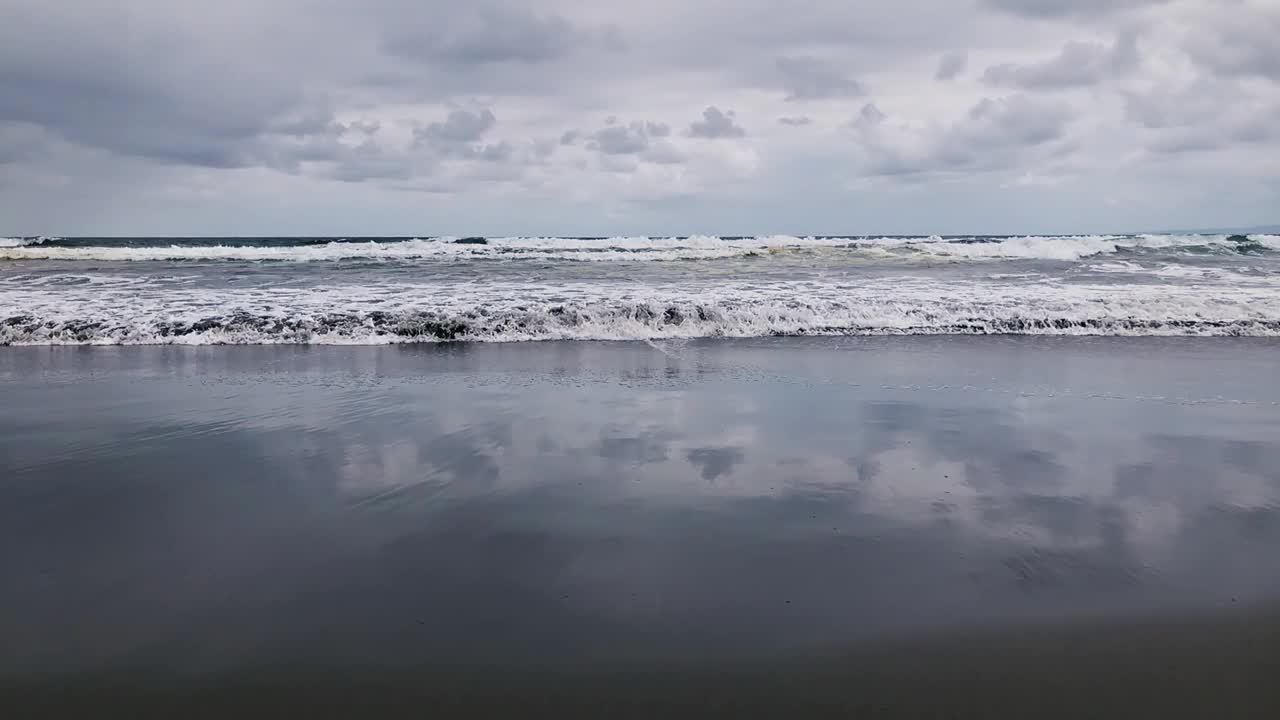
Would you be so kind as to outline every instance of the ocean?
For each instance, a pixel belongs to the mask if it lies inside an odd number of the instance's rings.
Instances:
[[[442,341],[640,340],[807,335],[978,334],[1272,336],[1280,334],[1280,235],[1108,235],[1104,236],[811,237],[419,238],[0,238],[0,344],[380,344]]]

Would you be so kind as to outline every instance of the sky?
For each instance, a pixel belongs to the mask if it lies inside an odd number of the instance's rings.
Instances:
[[[539,0],[220,0],[216,3],[164,0],[0,0],[0,235],[529,235],[1091,233],[1280,223],[1280,0]]]

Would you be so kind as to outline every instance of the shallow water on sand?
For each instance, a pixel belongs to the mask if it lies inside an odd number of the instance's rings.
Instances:
[[[1280,346],[1273,340],[966,338],[917,337],[359,348],[11,348],[0,353],[0,554],[7,589],[0,599],[0,677],[36,682],[108,672],[185,677],[303,664],[391,672],[422,665],[519,669],[784,659],[963,633],[993,633],[1071,621],[1135,622],[1215,616],[1280,600]]]

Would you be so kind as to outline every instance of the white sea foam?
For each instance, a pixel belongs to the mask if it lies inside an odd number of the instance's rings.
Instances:
[[[1129,275],[1145,280],[1154,278],[1183,280],[1193,282],[1217,283],[1226,287],[1241,284],[1262,284],[1275,285],[1280,284],[1280,274],[1261,271],[1249,266],[1231,268],[1184,264],[1163,263],[1154,265],[1146,265],[1125,261],[1109,261],[1090,264],[1082,269],[1091,273]]]
[[[707,260],[784,255],[791,252],[833,252],[882,259],[942,259],[953,261],[1028,259],[1067,261],[1130,250],[1190,247],[1215,247],[1226,253],[1239,248],[1225,236],[1179,235],[1144,235],[1136,236],[1037,236],[963,239],[870,237],[850,238],[775,236],[740,238],[697,236],[681,238],[620,237],[601,239],[538,237],[489,238],[485,244],[462,244],[450,238],[371,242],[333,242],[309,245],[197,245],[176,243],[166,246],[126,246],[122,245],[62,246],[11,238],[0,244],[0,260],[164,261],[265,261],[411,260],[524,259],[612,262]],[[1250,236],[1261,247],[1280,250],[1280,236]]]
[[[1073,261],[1088,257],[1112,254],[1122,250],[1150,250],[1188,248],[1209,248],[1229,252],[1238,249],[1237,244],[1230,242],[1227,235],[1163,235],[1101,236],[1029,236],[1005,238],[979,242],[936,242],[913,244],[913,248],[932,255],[972,259],[1036,259]],[[1268,247],[1266,236],[1250,236],[1251,240]]]
[[[989,242],[948,242],[920,244],[911,246],[925,253],[942,257],[970,259],[1020,259],[1075,260],[1089,256],[1115,252],[1122,243],[1132,246],[1141,243],[1139,239],[1099,236],[1045,237],[1028,236],[1003,239]]]
[[[1280,293],[1269,287],[1238,287],[1225,294],[1220,287],[1174,284],[1081,284],[1056,281],[1016,282],[941,280],[921,277],[878,278],[849,283],[729,282],[650,287],[602,283],[567,283],[553,287],[515,282],[363,285],[302,288],[160,289],[104,283],[56,288],[0,286],[0,344],[267,344],[274,343],[375,344],[448,340],[507,341],[560,339],[639,340],[780,335],[994,333],[1066,335],[1280,335]]]
[[[705,235],[683,238],[624,237],[600,239],[525,237],[491,238],[484,244],[459,243],[450,238],[371,242],[331,242],[322,244],[269,246],[172,244],[167,246],[16,247],[0,251],[0,259],[27,260],[163,261],[173,260],[326,261],[361,259],[386,260],[497,258],[559,259],[593,261],[681,260],[732,258],[765,254],[791,249],[848,246],[851,241],[847,239],[777,236],[723,239]]]

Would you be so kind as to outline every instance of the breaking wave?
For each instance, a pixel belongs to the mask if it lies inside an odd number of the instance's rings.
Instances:
[[[57,242],[62,240],[62,238],[40,236],[38,237],[0,237],[0,248],[20,248],[52,242]]]
[[[1280,251],[1280,235],[1111,235],[1107,236],[826,237],[806,236],[721,237],[717,236],[664,237],[566,238],[541,237],[388,239],[362,241],[302,239],[247,241],[165,240],[98,241],[52,238],[8,238],[0,241],[0,260],[75,260],[100,262],[225,261],[276,261],[315,262],[365,259],[389,261],[526,259],[611,262],[715,260],[817,252],[858,254],[879,260],[913,260],[970,261],[1024,259],[1058,261],[1074,261],[1093,256],[1160,251],[1180,253],[1250,254]]]
[[[1266,288],[1242,288],[1229,296],[1205,287],[1166,285],[1127,286],[1101,285],[939,283],[900,278],[857,286],[721,286],[701,292],[656,291],[634,296],[615,288],[583,286],[546,289],[495,286],[397,287],[191,292],[179,297],[97,288],[70,297],[66,292],[27,290],[21,311],[0,316],[0,345],[108,344],[376,344],[451,341],[614,340],[795,335],[885,335],[944,334],[1280,336],[1280,297]],[[18,305],[0,294],[0,308]]]

